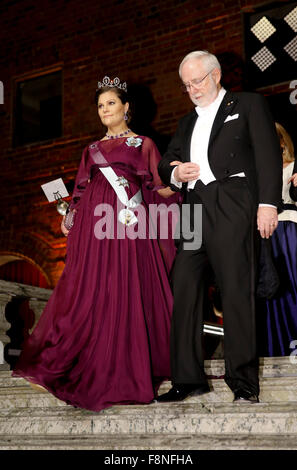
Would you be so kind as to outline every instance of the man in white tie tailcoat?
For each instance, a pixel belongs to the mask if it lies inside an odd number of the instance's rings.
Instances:
[[[266,101],[260,94],[254,93],[226,91],[221,85],[221,67],[216,57],[206,51],[194,51],[186,56],[180,64],[179,74],[184,88],[196,108],[180,120],[175,134],[159,166],[159,173],[163,181],[177,191],[184,192],[183,204],[189,204],[192,209],[197,204],[202,204],[202,245],[189,250],[189,243],[184,243],[182,236],[174,266],[173,275],[174,305],[171,332],[171,361],[172,387],[169,392],[158,397],[158,402],[179,401],[190,395],[199,395],[210,391],[203,365],[204,360],[202,343],[203,325],[203,314],[207,300],[207,289],[210,272],[214,273],[222,301],[224,328],[225,381],[234,393],[234,402],[258,403],[259,387],[255,321],[255,293],[257,278],[257,243],[260,238],[270,238],[277,225],[278,218],[277,209],[281,202],[282,164],[280,148],[275,126]],[[191,212],[191,223],[195,230],[194,210]]]

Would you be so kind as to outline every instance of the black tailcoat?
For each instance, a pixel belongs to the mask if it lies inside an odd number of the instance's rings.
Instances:
[[[282,161],[279,142],[274,123],[265,99],[260,94],[226,92],[215,118],[211,131],[208,149],[209,166],[217,180],[205,186],[199,179],[193,191],[186,191],[187,184],[182,184],[185,195],[184,202],[192,205],[202,202],[202,247],[194,250],[185,250],[181,242],[175,262],[173,273],[174,304],[171,333],[171,365],[173,382],[203,384],[206,380],[203,368],[202,331],[206,297],[207,272],[211,269],[214,273],[222,298],[224,325],[225,380],[231,389],[244,388],[254,393],[259,393],[255,319],[256,251],[257,226],[256,219],[258,203],[280,206],[282,191]],[[173,167],[169,163],[177,159],[183,162],[190,161],[191,138],[198,115],[194,110],[179,121],[178,128],[159,166],[159,173],[164,183],[169,184]],[[241,172],[245,173],[245,178],[230,177]]]

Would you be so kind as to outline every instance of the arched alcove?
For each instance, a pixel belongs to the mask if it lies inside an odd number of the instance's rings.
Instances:
[[[9,284],[13,283],[21,284],[20,288],[20,292],[15,292],[5,308],[5,320],[8,321],[6,334],[10,339],[2,352],[2,357],[4,353],[5,362],[13,368],[21,351],[23,343],[28,337],[36,320],[36,310],[31,306],[32,300],[39,301],[33,297],[38,298],[43,289],[36,289],[36,294],[34,288],[41,288],[50,289],[50,284],[47,276],[42,269],[35,261],[24,255],[14,252],[7,251],[0,253],[0,280],[9,281],[7,285],[8,292],[12,289],[18,289],[17,285]],[[30,290],[31,294],[28,295],[26,289]],[[1,350],[0,352],[0,361],[1,359]],[[9,329],[8,324],[11,325]]]
[[[50,288],[50,283],[46,275],[40,267],[32,260],[20,254],[10,253],[0,254],[0,279],[8,281],[13,282],[35,286],[37,287]]]

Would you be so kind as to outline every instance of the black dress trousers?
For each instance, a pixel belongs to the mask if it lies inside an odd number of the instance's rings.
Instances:
[[[188,192],[185,201],[191,205],[202,204],[202,246],[197,249],[184,249],[184,244],[181,240],[173,271],[174,306],[171,331],[171,360],[172,382],[176,384],[181,383],[204,384],[206,380],[203,364],[204,360],[202,343],[203,317],[207,300],[207,287],[211,270],[213,270],[222,298],[224,329],[225,381],[231,389],[244,388],[255,394],[259,394],[258,363],[256,345],[255,316],[255,278],[257,265],[255,261],[256,221],[257,207],[251,195],[246,178],[230,177],[223,180],[213,182],[206,186],[198,181],[194,190]]]

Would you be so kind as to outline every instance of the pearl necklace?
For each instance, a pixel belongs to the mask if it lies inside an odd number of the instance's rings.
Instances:
[[[114,135],[110,135],[106,133],[106,137],[109,139],[116,139],[124,136],[131,132],[131,131],[132,130],[128,129],[127,130],[120,134]]]

